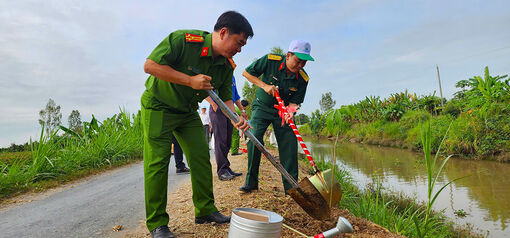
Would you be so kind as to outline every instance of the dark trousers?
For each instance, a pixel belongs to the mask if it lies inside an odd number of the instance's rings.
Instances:
[[[185,167],[186,167],[184,161],[183,163],[184,158],[182,149],[179,144],[175,137],[173,137],[172,141],[174,149],[173,152],[174,157],[175,161],[175,165],[177,169],[181,169]]]
[[[230,171],[230,163],[227,156],[231,145],[233,126],[227,116],[223,114],[223,113],[219,107],[215,113],[211,105],[209,112],[209,116],[211,121],[214,140],[215,157],[217,165],[217,171],[218,175],[222,175],[222,174]]]
[[[269,125],[272,123],[278,145],[279,159],[281,164],[290,175],[296,180],[298,180],[298,171],[297,148],[297,140],[290,126],[288,125],[281,126],[281,119],[276,113],[270,113],[264,110],[259,110],[259,107],[253,107],[252,116],[250,122],[253,127],[252,134],[263,144],[263,137]],[[248,158],[248,170],[245,183],[253,186],[258,185],[258,180],[259,168],[261,157],[261,152],[257,149],[252,141],[247,142]],[[282,177],[285,191],[291,188],[291,185]]]
[[[206,140],[207,144],[209,144],[209,138],[210,134],[209,129],[209,125],[204,125],[204,128]]]

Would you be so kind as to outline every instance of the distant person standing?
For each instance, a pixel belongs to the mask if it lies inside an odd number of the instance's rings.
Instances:
[[[232,138],[231,149],[230,147],[231,155],[236,156],[236,155],[240,155],[243,153],[239,153],[239,149],[240,139],[241,135],[239,134],[242,133],[238,130],[234,128],[233,129]],[[246,113],[245,110],[249,103],[247,100],[243,99],[242,101],[241,99],[241,104],[242,108],[240,110],[237,106],[236,111],[240,116],[242,113]]]
[[[176,170],[176,174],[189,174],[190,172],[189,168],[187,168],[184,162],[184,157],[182,149],[179,144],[176,138],[174,136],[172,140],[173,146],[173,154],[175,161]]]
[[[220,110],[218,106],[211,97],[205,98],[211,105],[209,111],[209,115],[211,120],[213,136],[214,136],[214,152],[217,165],[217,173],[220,180],[224,181],[229,180],[242,175],[242,173],[233,172],[230,166],[230,162],[228,159],[228,153],[231,147],[232,139],[233,126],[230,122],[230,119]],[[247,120],[247,115],[241,104],[234,77],[232,77],[232,95],[234,103],[237,107],[242,110],[241,116]]]
[[[200,116],[202,123],[204,126],[204,128],[206,139],[207,144],[209,144],[209,139],[211,131],[210,124],[210,120],[209,116],[206,112],[206,107],[202,107],[201,110]]]

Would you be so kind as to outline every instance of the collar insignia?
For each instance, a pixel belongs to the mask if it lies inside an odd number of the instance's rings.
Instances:
[[[202,51],[201,52],[201,56],[207,56],[208,55],[209,47],[203,47]]]
[[[232,58],[228,58],[228,60],[234,70],[235,70],[236,66],[236,65]]]

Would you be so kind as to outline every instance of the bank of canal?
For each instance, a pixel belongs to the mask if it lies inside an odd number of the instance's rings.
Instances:
[[[509,237],[510,231],[510,181],[510,163],[501,163],[489,161],[450,159],[437,185],[436,189],[453,179],[467,175],[471,175],[455,182],[443,191],[434,205],[434,210],[446,209],[444,214],[458,224],[463,225],[467,223],[472,225],[482,233],[489,232],[489,237]],[[374,177],[378,175],[384,187],[392,191],[399,192],[409,196],[413,196],[422,201],[426,201],[427,193],[427,176],[422,154],[411,152],[406,150],[344,142],[338,144],[337,153],[337,164],[349,172],[361,188],[372,182]],[[316,160],[331,160],[334,142],[326,140],[313,140],[309,138],[306,142]],[[468,214],[464,218],[454,214],[460,210]]]

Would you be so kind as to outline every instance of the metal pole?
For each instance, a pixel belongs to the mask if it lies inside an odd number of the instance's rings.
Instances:
[[[254,144],[270,161],[273,165],[291,185],[292,187],[297,189],[301,194],[305,195],[299,186],[297,182],[283,167],[276,159],[262,144],[252,133],[252,132],[246,129],[245,134]],[[237,114],[233,113],[226,105],[216,94],[213,90],[205,90],[221,109],[234,123],[238,123],[239,121]],[[188,69],[196,74],[201,74],[200,70],[191,66],[188,66]]]
[[[252,133],[250,130],[245,130],[245,134],[254,144],[276,168],[291,185],[294,189],[295,188],[299,190],[299,186],[297,182],[283,167],[276,159],[274,156],[269,153],[269,152],[262,144]],[[225,112],[230,119],[235,123],[239,122],[238,116],[232,112],[220,98],[211,90],[206,90],[209,95],[219,106],[223,112]]]
[[[437,72],[438,78],[439,86],[441,101],[441,107],[444,107],[443,102],[443,97],[441,84],[439,70],[438,65],[436,65]]]

